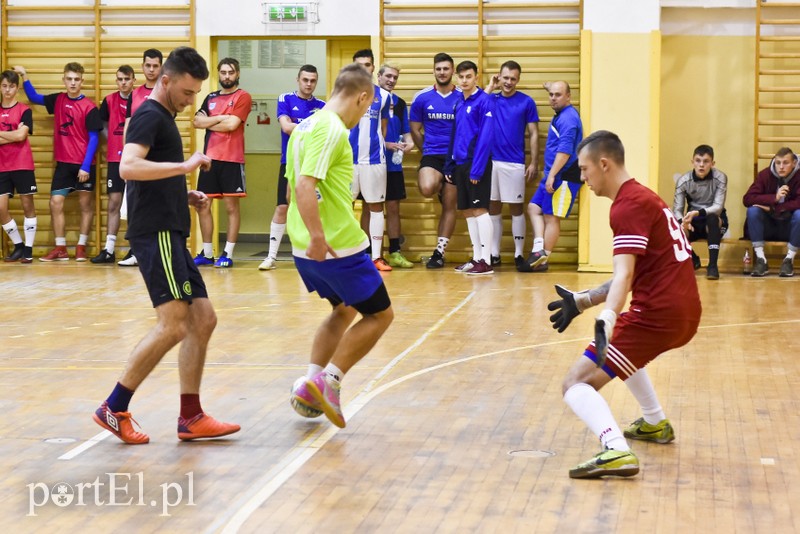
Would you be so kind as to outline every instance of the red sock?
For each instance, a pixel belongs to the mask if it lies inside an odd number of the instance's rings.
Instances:
[[[200,402],[199,394],[181,394],[180,399],[181,403],[180,416],[185,419],[190,419],[203,412]]]

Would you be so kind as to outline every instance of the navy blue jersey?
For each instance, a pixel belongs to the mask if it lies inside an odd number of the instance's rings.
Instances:
[[[394,142],[400,141],[404,135],[410,133],[409,124],[408,109],[404,100],[395,94],[391,94],[390,116],[387,128],[387,141]],[[393,151],[386,149],[386,155],[387,171],[402,171],[402,164],[397,165],[392,162]]]
[[[455,117],[454,110],[456,102],[463,99],[463,94],[457,89],[444,96],[436,90],[436,86],[430,86],[417,93],[412,102],[409,119],[413,122],[423,123],[424,133],[424,144],[422,148],[423,155],[447,155]]]

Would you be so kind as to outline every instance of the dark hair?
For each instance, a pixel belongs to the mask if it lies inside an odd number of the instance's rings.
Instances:
[[[156,58],[159,60],[159,64],[163,64],[163,55],[161,51],[157,49],[152,48],[144,51],[142,59],[143,64],[148,57],[152,59]]]
[[[442,52],[435,54],[433,61],[434,65],[441,62],[448,62],[452,65],[454,65],[454,60],[449,54]]]
[[[597,161],[602,155],[620,165],[624,165],[624,148],[620,139],[615,133],[604,130],[598,130],[587,137],[578,145],[577,152],[580,153],[583,149],[587,150],[590,157],[593,161]]]
[[[791,154],[796,161],[797,157],[793,151],[788,147],[782,147],[776,152],[775,157],[783,157],[787,155]]]
[[[311,73],[318,74],[318,72],[317,68],[313,65],[309,64],[304,64],[306,65],[301,66],[298,72],[298,78],[302,72],[306,72]]]
[[[204,58],[193,48],[183,46],[174,49],[169,55],[163,65],[162,69],[162,73],[172,76],[186,74],[197,80],[206,80],[209,75],[207,64]]]
[[[11,84],[19,86],[19,77],[18,73],[13,70],[4,70],[0,76],[0,80],[4,80]]]
[[[84,68],[80,63],[74,62],[68,62],[64,67],[63,73],[70,72],[74,72],[79,73],[82,77],[84,73]]]
[[[238,59],[227,57],[222,59],[218,62],[217,69],[219,71],[223,65],[228,65],[232,66],[236,73],[240,73],[240,65]]]
[[[710,145],[702,144],[695,148],[693,153],[693,157],[697,155],[702,156],[709,155],[713,161],[714,157],[714,150]]]
[[[117,70],[117,72],[121,72],[125,75],[133,77],[135,77],[134,70],[130,65],[121,65]]]
[[[332,96],[341,93],[347,95],[351,95],[363,90],[372,91],[373,84],[371,74],[361,65],[357,63],[352,63],[342,68],[335,81]]]
[[[467,70],[473,70],[477,75],[478,71],[478,66],[472,61],[467,60],[460,62],[456,68],[456,72],[459,74]]]
[[[522,71],[521,67],[519,63],[513,60],[508,60],[501,65],[500,69],[501,71],[505,68],[508,68],[510,70],[515,70],[519,72],[521,75]]]
[[[353,61],[355,62],[357,58],[369,58],[374,65],[374,55],[372,49],[363,49],[357,51],[353,56]]]

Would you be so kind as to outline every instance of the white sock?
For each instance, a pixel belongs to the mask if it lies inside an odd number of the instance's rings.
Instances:
[[[338,367],[331,363],[328,363],[324,370],[326,374],[334,378],[340,382],[343,378],[344,374]]]
[[[667,418],[658,400],[657,395],[648,374],[643,367],[634,373],[624,382],[639,404],[643,414],[644,420],[651,425],[655,425]]]
[[[105,249],[109,254],[113,254],[115,250],[116,236],[117,235],[113,235],[109,234],[107,236],[106,242]]]
[[[793,260],[795,256],[797,251],[789,249],[787,252],[786,257],[787,258],[791,260]]]
[[[66,247],[66,237],[56,237],[55,239],[55,243],[57,247]]]
[[[758,258],[762,259],[766,261],[766,258],[764,252],[764,248],[762,247],[754,247],[754,252],[757,258]]]
[[[205,243],[204,241],[203,246],[203,253],[205,257],[209,259],[213,257],[213,244],[211,243]]]
[[[439,236],[437,242],[436,250],[437,250],[443,255],[449,243],[449,238],[443,237],[444,236]]]
[[[38,222],[36,217],[29,218],[25,217],[24,222],[25,246],[28,247],[33,247],[34,244],[37,227]]]
[[[316,364],[309,363],[308,368],[306,376],[308,378],[312,378],[316,376],[318,374],[323,371],[323,367]]]
[[[473,248],[473,255],[472,260],[477,263],[481,258],[481,252],[480,239],[477,221],[475,217],[466,217],[467,226],[470,238]]]
[[[375,212],[370,212],[369,225],[371,244],[371,251],[372,259],[374,260],[382,257],[382,248],[385,223],[385,217],[383,211],[379,211]]]
[[[491,246],[491,255],[496,257],[500,255],[500,250],[502,235],[503,228],[502,227],[502,215],[490,215],[493,231],[493,236]]]
[[[564,395],[564,401],[600,440],[604,447],[622,451],[631,450],[628,445],[604,398],[590,385],[583,383],[579,383],[570,387]]]
[[[285,232],[286,224],[280,224],[272,222],[270,226],[270,236],[268,257],[276,259],[283,236]]]
[[[14,219],[2,226],[5,231],[9,237],[15,245],[22,243],[22,239],[18,231],[17,225]]]
[[[526,223],[524,215],[519,215],[517,216],[512,216],[512,233],[514,240],[515,251],[514,255],[515,257],[522,256],[524,248],[524,243],[526,231]]]
[[[226,245],[225,246],[224,251],[230,259],[231,258],[232,258],[233,253],[236,243],[232,243],[228,241],[226,241]]]
[[[544,239],[542,238],[534,238],[533,243],[532,252],[542,251],[544,248]]]
[[[481,245],[481,257],[487,264],[491,265],[491,245],[493,238],[493,229],[491,217],[488,213],[484,213],[484,214],[477,216],[476,219],[478,225],[479,237]]]
[[[79,234],[79,236],[78,245],[82,245],[84,246],[87,244],[88,240],[88,235],[84,234]]]

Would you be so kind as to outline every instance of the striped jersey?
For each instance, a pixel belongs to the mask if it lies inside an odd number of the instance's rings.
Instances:
[[[528,123],[539,123],[539,117],[537,107],[533,99],[526,94],[518,91],[508,98],[499,93],[492,95],[495,99],[494,124],[495,138],[492,156],[492,161],[498,161],[521,164],[525,164],[525,135]],[[533,158],[539,155],[532,155]]]
[[[34,170],[34,162],[28,137],[24,141],[11,143],[0,144],[0,172],[23,170]],[[32,135],[33,129],[32,110],[25,104],[18,102],[9,108],[0,106],[0,131],[11,132],[16,131],[21,124],[28,125],[28,136]]]
[[[107,162],[120,162],[123,146],[123,137],[125,122],[130,96],[126,98],[121,95],[118,90],[104,98],[100,107],[100,116],[102,120],[108,123],[107,156]]]
[[[312,95],[310,99],[305,99],[297,95],[296,92],[289,92],[279,95],[277,103],[277,116],[278,120],[283,116],[288,117],[293,123],[298,124],[304,119],[324,107],[325,101],[318,99]],[[281,158],[280,163],[285,165],[287,145],[290,136],[281,129]]]
[[[669,208],[657,194],[634,179],[630,179],[622,184],[610,208],[610,223],[613,234],[613,254],[631,254],[636,256],[632,285],[631,312],[647,311],[649,317],[677,317],[688,320],[700,317],[701,309],[697,285],[693,268],[690,245],[680,225]]]
[[[439,93],[435,85],[426,88],[418,92],[412,101],[409,117],[409,121],[422,123],[424,131],[424,143],[422,149],[423,155],[444,155],[448,153],[455,117],[454,109],[457,101],[464,99],[460,89],[455,89],[446,94]]]
[[[232,115],[237,117],[242,121],[237,128],[229,132],[217,131],[207,128],[205,136],[204,152],[211,160],[239,163],[245,163],[245,141],[244,137],[245,123],[251,110],[252,99],[249,93],[241,89],[237,89],[230,93],[224,93],[217,91],[210,93],[204,100],[198,113],[202,112],[209,117],[224,115]]]
[[[388,120],[390,115],[390,94],[385,90],[374,84],[374,96],[373,101],[357,125],[350,132],[349,140],[353,151],[353,164],[385,164],[385,149],[381,126],[382,119]]]

